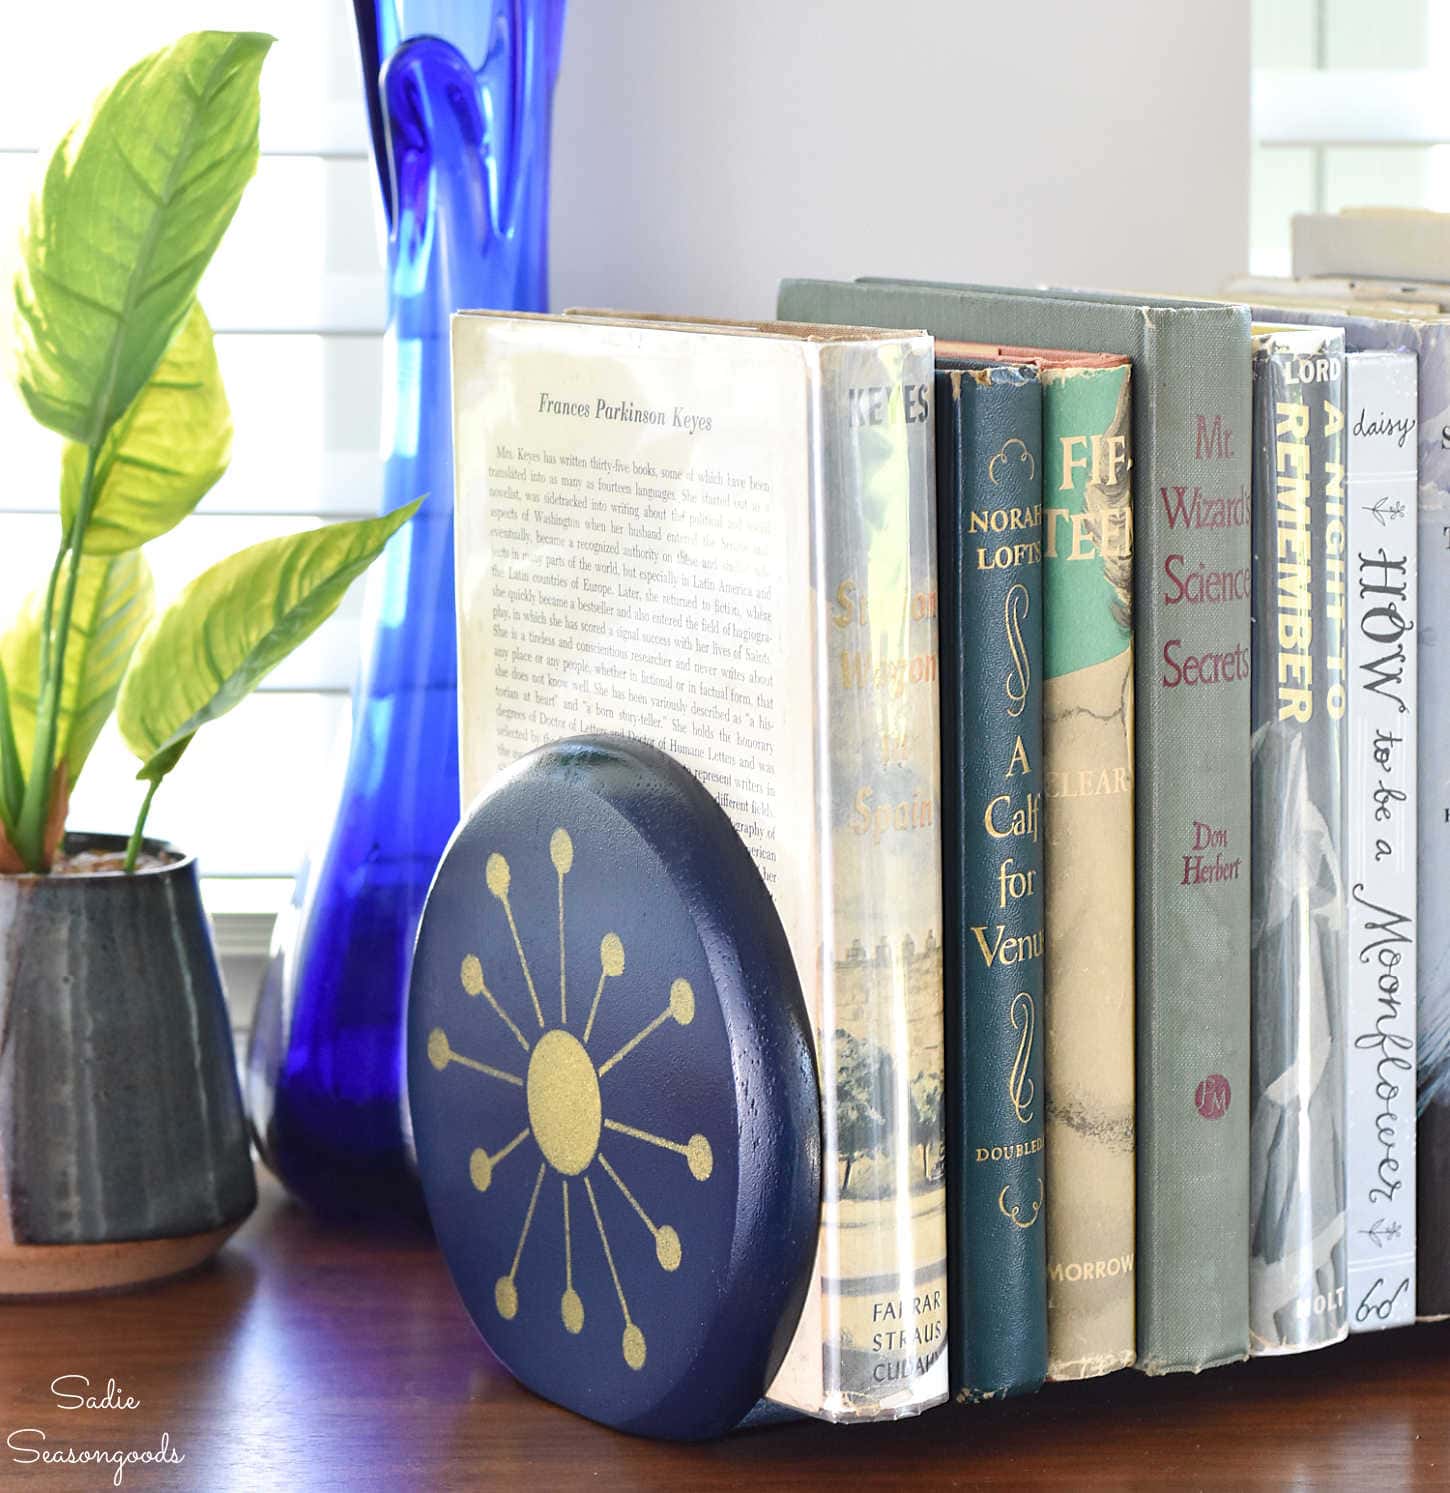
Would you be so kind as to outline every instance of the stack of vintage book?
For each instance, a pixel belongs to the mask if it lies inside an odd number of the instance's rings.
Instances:
[[[1450,285],[1361,283],[1355,271],[1393,272],[1396,228],[1379,220],[1378,254],[1356,264],[1366,225],[1354,220],[1333,280],[1246,284],[1227,302],[879,280],[785,282],[775,324],[571,312],[555,318],[467,312],[453,330],[464,799],[523,753],[573,731],[617,731],[663,747],[708,786],[750,850],[779,910],[814,1024],[823,1124],[821,1234],[814,1275],[768,1393],[782,1405],[840,1421],[912,1414],[946,1398],[985,1399],[1135,1366],[1154,1375],[1318,1347],[1357,1333],[1450,1314],[1450,919],[1433,912],[1450,879]]]

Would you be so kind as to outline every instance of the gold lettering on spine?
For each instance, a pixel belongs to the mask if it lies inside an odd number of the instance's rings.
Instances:
[[[1043,1198],[1043,1184],[1040,1177],[1038,1181],[1039,1198],[1032,1203],[1030,1217],[1023,1219],[1019,1211],[1019,1206],[1015,1203],[1009,1208],[1006,1201],[1011,1186],[1004,1186],[999,1195],[998,1204],[1000,1212],[1019,1229],[1028,1229],[1036,1223],[1040,1214]]]
[[[1034,1118],[1035,1086],[1029,1076],[1029,1067],[1036,1026],[1035,1002],[1026,990],[1017,992],[1010,1007],[1010,1019],[1013,1029],[1020,1032],[1018,1048],[1009,1077],[1009,1095],[1018,1123],[1027,1124]]]
[[[1012,459],[1026,466],[1028,481],[1035,476],[1035,459],[1025,443],[1019,438],[1013,437],[1008,440],[999,451],[990,460],[988,466],[989,481],[995,486],[1000,483],[999,466],[1005,467]]]
[[[1004,686],[1008,702],[1008,715],[1013,718],[1020,716],[1026,705],[1031,683],[1031,670],[1027,647],[1022,634],[1022,625],[1029,612],[1030,599],[1026,587],[1020,583],[1014,583],[1007,591],[1004,601],[1004,625],[1007,643],[1012,659],[1012,666],[1007,675]]]

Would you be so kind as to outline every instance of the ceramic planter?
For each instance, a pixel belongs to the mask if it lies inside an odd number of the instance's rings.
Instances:
[[[133,875],[0,876],[0,1296],[100,1290],[132,1285],[183,1271],[209,1258],[254,1208],[256,1193],[227,1010],[193,859],[150,841],[145,848],[176,859]],[[122,836],[70,835],[66,850],[123,851]]]

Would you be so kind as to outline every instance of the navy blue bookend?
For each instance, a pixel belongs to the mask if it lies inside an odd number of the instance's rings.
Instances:
[[[408,1087],[421,1179],[438,1238],[463,1301],[491,1351],[525,1387],[589,1418],[632,1433],[680,1439],[708,1438],[735,1427],[762,1396],[791,1338],[814,1263],[820,1208],[820,1109],[810,1024],[786,935],[753,859],[717,802],[681,765],[657,749],[617,736],[579,736],[538,749],[498,776],[469,812],[446,849],[427,900],[414,959],[408,1020]]]

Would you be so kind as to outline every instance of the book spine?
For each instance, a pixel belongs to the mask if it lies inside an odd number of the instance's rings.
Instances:
[[[937,609],[931,341],[826,344],[820,351],[818,468],[812,491],[812,591],[815,609],[822,949],[821,1074],[824,1127],[821,1284],[824,1395],[818,1413],[838,1421],[911,1415],[947,1397],[943,987]]]
[[[1033,369],[999,366],[938,374],[940,547],[945,637],[942,680],[948,1047],[953,1059],[949,1095],[950,1335],[953,1391],[960,1400],[981,1400],[1035,1389],[1046,1374],[1045,1216],[1042,991],[1044,969],[1041,518],[1041,389]]]
[[[1055,1379],[1087,1378],[1133,1364],[1135,1354],[1134,917],[1131,401],[1129,366],[1106,368],[1050,368],[1043,371],[1044,529],[1044,715],[1047,939],[1044,999],[1045,1013],[1048,1372]]]
[[[1253,1057],[1250,1127],[1250,1320],[1252,1351],[1258,1355],[1305,1350],[1339,1340],[1348,1333],[1344,1121],[1345,1114],[1347,926],[1343,854],[1343,760],[1348,692],[1344,439],[1343,332],[1309,329],[1262,334],[1255,342],[1252,785],[1253,789],[1252,968]]]
[[[1416,1310],[1420,1320],[1450,1317],[1450,1127],[1450,921],[1444,901],[1450,884],[1450,429],[1445,412],[1450,406],[1450,324],[1436,323],[1424,327],[1420,351],[1419,381],[1418,516],[1419,614],[1417,631],[1421,688],[1419,718],[1418,1054],[1417,1207],[1418,1232]]]
[[[1345,817],[1346,875],[1349,891],[1347,1180],[1349,1313],[1352,1333],[1401,1325],[1415,1320],[1415,1158],[1417,794],[1417,382],[1412,354],[1350,353],[1346,360],[1347,495],[1350,574],[1349,697]]]
[[[1144,378],[1135,389],[1135,445],[1143,461],[1148,511],[1135,531],[1137,1081],[1138,1367],[1149,1373],[1204,1369],[1248,1354],[1249,920],[1249,735],[1250,377],[1247,315],[1206,310],[1149,312]]]

